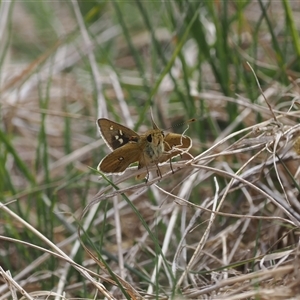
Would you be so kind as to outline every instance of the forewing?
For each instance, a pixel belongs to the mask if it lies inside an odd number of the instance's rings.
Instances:
[[[98,127],[99,125],[100,132],[104,140],[110,149],[113,150],[117,149],[123,146],[129,142],[132,141],[137,141],[139,137],[137,133],[130,129],[120,124],[104,118],[101,118],[97,120]]]
[[[103,172],[108,174],[115,173],[123,173],[129,165],[137,161],[139,161],[140,156],[140,152],[141,152],[138,144],[134,142],[135,143],[131,142],[115,150],[111,153],[109,154],[105,157],[103,159],[99,164],[97,169]]]
[[[192,141],[189,137],[179,134],[173,133],[169,133],[165,136],[164,141],[164,148],[165,153],[164,154],[159,160],[160,163],[164,162],[173,157],[177,156],[186,152],[192,147]]]

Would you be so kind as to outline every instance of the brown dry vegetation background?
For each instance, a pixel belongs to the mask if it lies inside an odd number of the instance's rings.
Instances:
[[[298,1],[71,1],[2,1],[0,5],[1,118],[0,139],[0,299],[279,299],[300,299],[299,228],[300,224],[299,183],[299,145],[300,5]],[[151,127],[150,108],[160,128],[186,134],[193,139],[192,160],[187,154],[174,160],[171,171],[169,162],[160,167],[163,177],[157,176],[155,165],[149,168],[151,175],[147,182],[134,180],[138,172],[135,164],[122,175],[106,176],[96,170],[99,161],[110,151],[100,137],[96,124],[97,118],[106,117],[141,133]],[[196,122],[189,124],[183,122],[195,117]]]

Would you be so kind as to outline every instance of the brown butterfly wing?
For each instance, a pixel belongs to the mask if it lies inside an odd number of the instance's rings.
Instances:
[[[120,124],[104,118],[101,118],[97,120],[97,121],[100,131],[101,134],[106,143],[111,150],[114,150],[119,148],[131,141],[135,141],[137,140],[139,136],[137,133],[130,129]]]
[[[111,153],[109,154],[105,157],[103,159],[99,164],[97,169],[103,172],[108,174],[115,173],[123,173],[129,165],[135,162],[139,161],[141,151],[139,147],[139,144],[134,142],[129,142],[123,146],[119,148],[118,148]]]
[[[165,152],[169,152],[163,155],[159,160],[160,163],[164,162],[189,150],[192,146],[192,141],[189,137],[179,134],[173,133],[169,133],[165,136],[164,140],[164,144]]]

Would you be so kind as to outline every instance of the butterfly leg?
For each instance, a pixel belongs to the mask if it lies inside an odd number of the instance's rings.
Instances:
[[[136,176],[137,181],[138,180],[141,180],[145,178],[146,176],[146,183],[148,182],[149,178],[149,171],[146,163],[145,165],[144,162],[140,160],[138,167],[138,169],[140,169],[144,167],[146,167],[147,172],[144,172]]]
[[[169,161],[170,161],[170,168],[172,172],[173,175],[175,173],[173,169],[172,162],[171,158]]]
[[[150,175],[147,165],[146,164],[147,173],[146,178],[144,174],[145,179],[145,183],[147,183],[149,179]]]
[[[156,170],[157,173],[157,177],[158,175],[161,179],[162,178],[162,174],[160,169],[157,162],[156,164],[155,162],[155,164],[157,168],[157,172]]]

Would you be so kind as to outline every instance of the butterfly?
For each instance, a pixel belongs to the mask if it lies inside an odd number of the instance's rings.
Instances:
[[[155,123],[152,118],[152,124],[153,128],[141,134],[139,134],[125,126],[105,118],[100,118],[97,121],[102,137],[112,152],[102,159],[98,166],[98,170],[104,173],[111,174],[121,174],[133,163],[138,162],[138,169],[149,166],[154,164],[158,166],[158,164],[167,161],[176,156],[188,151],[192,145],[192,140],[187,136],[175,133],[169,133],[165,134]],[[146,174],[142,174],[137,176],[138,179],[144,178]]]

